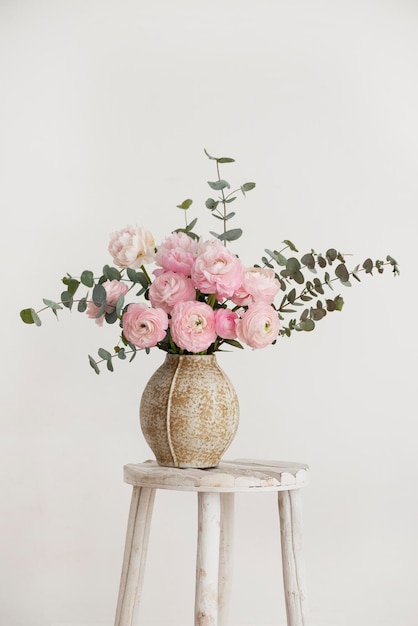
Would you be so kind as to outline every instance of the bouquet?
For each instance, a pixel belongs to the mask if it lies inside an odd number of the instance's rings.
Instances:
[[[230,220],[236,216],[230,207],[240,194],[244,196],[257,186],[252,182],[243,183],[231,191],[231,184],[220,175],[220,166],[235,162],[232,158],[211,156],[205,151],[206,155],[216,166],[216,180],[207,182],[216,197],[209,197],[204,204],[218,222],[220,232],[210,231],[210,238],[204,239],[196,232],[197,217],[188,222],[188,213],[193,201],[188,198],[176,206],[185,214],[185,225],[175,230],[161,242],[156,243],[150,231],[138,226],[130,226],[111,234],[108,249],[113,265],[106,264],[99,275],[85,269],[78,277],[68,274],[62,278],[64,289],[58,301],[43,298],[44,307],[38,310],[27,308],[20,312],[21,319],[28,324],[41,325],[40,313],[49,308],[57,318],[59,309],[76,309],[101,326],[105,323],[117,325],[119,338],[113,350],[98,349],[99,360],[89,355],[90,366],[99,374],[99,365],[105,362],[108,370],[113,371],[114,359],[132,360],[141,349],[147,353],[154,347],[172,354],[211,354],[229,347],[260,349],[276,343],[282,337],[290,337],[293,332],[310,331],[329,313],[342,310],[344,301],[340,294],[334,295],[334,285],[351,286],[352,281],[360,281],[360,274],[382,274],[386,265],[390,267],[396,276],[399,272],[397,261],[388,254],[385,261],[368,259],[348,270],[344,255],[331,247],[322,254],[311,250],[301,255],[291,240],[284,240],[277,248],[265,249],[259,261],[251,266],[231,249],[231,244],[242,236],[241,228],[229,228]],[[84,287],[88,291],[76,298]]]

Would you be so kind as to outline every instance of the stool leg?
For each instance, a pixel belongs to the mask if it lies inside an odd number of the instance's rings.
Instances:
[[[232,582],[233,561],[232,554],[234,515],[234,493],[221,493],[221,519],[220,542],[219,565],[218,602],[218,622],[217,626],[227,626],[228,611]]]
[[[142,585],[147,551],[151,517],[155,495],[155,489],[134,487],[132,494],[127,531],[123,564],[115,622],[115,626],[132,626],[135,608],[138,607]]]
[[[306,586],[305,581],[305,573],[303,557],[302,517],[301,508],[301,501],[299,489],[278,492],[278,499],[280,519],[283,576],[287,619],[287,626],[307,626]]]
[[[195,626],[217,626],[218,602],[219,549],[220,543],[220,493],[214,493],[198,492],[198,536],[196,570],[195,622]]]

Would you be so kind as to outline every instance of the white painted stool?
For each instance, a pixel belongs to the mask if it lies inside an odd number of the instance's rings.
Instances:
[[[198,532],[195,609],[195,626],[227,626],[227,610],[232,574],[232,561],[231,557],[233,526],[234,492],[278,492],[284,589],[288,626],[307,626],[305,577],[302,550],[302,521],[299,489],[308,483],[308,467],[302,464],[271,461],[243,461],[221,462],[215,469],[181,469],[161,467],[154,461],[126,465],[124,469],[124,480],[133,486],[115,626],[132,626],[138,609],[145,565],[153,505],[156,489],[198,492]]]

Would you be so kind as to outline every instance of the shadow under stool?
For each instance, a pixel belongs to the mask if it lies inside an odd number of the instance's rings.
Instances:
[[[115,626],[133,626],[139,606],[155,492],[159,489],[198,492],[198,527],[195,608],[195,626],[227,626],[227,612],[232,576],[232,550],[234,497],[235,493],[277,492],[280,524],[283,581],[288,626],[307,626],[306,594],[303,552],[301,503],[299,490],[308,483],[308,466],[303,464],[272,461],[240,460],[220,463],[216,468],[204,469],[180,469],[159,466],[155,461],[125,465],[124,470],[124,481],[133,486]]]

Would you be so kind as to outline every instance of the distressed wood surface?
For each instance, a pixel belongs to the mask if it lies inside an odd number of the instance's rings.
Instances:
[[[115,626],[131,626],[135,622],[141,594],[148,544],[151,520],[156,490],[148,488],[134,487],[132,494],[125,545],[125,549],[121,577],[115,621]]]
[[[219,493],[208,493],[203,492],[198,494],[198,537],[196,567],[195,626],[218,626],[218,584],[221,506]]]
[[[305,572],[303,553],[303,536],[300,491],[294,490],[292,491],[283,491],[278,494],[278,499],[280,522],[283,578],[287,620],[287,626],[308,626],[307,612]]]
[[[162,489],[169,489],[183,491],[227,492],[264,491],[279,491],[299,488],[308,484],[309,471],[307,465],[293,462],[265,461],[245,460],[225,461],[221,462],[217,467],[208,469],[181,469],[159,466],[155,460],[137,464],[129,464],[124,467],[124,481],[131,485]]]
[[[234,519],[234,501],[235,497],[234,493],[220,493],[221,513],[221,527],[220,531],[219,564],[218,597],[218,622],[217,626],[227,626],[228,622],[228,614],[230,598],[232,586],[233,562],[233,541]]]
[[[307,626],[306,591],[303,557],[302,532],[302,519],[299,489],[308,483],[309,471],[306,464],[274,461],[237,460],[221,462],[216,468],[204,469],[181,469],[159,466],[156,461],[125,465],[124,471],[125,481],[133,487],[115,626],[132,626],[137,623],[139,603],[144,572],[153,503],[156,489],[166,489],[198,492],[198,533],[196,567],[195,626],[227,626],[227,615],[232,576],[232,551],[234,512],[234,492],[278,491],[284,590],[288,626]]]

